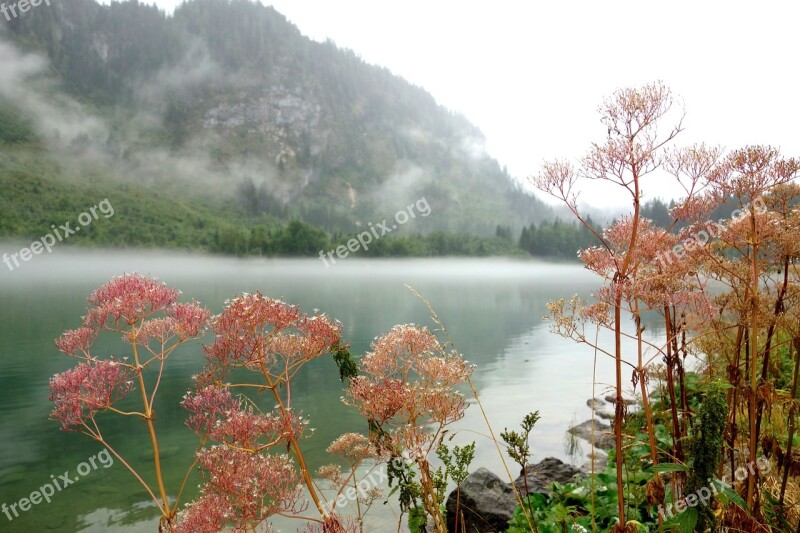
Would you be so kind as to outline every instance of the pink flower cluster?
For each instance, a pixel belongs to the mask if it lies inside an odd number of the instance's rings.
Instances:
[[[578,255],[587,267],[611,282],[594,293],[598,305],[587,307],[575,307],[580,319],[588,318],[592,322],[610,326],[609,310],[614,306],[615,290],[621,290],[624,302],[642,301],[648,308],[661,310],[665,305],[685,308],[691,304],[710,312],[711,308],[705,295],[697,293],[691,282],[691,272],[700,260],[691,254],[682,260],[663,261],[661,257],[663,250],[669,250],[681,237],[654,225],[650,220],[642,218],[639,222],[636,246],[632,256],[628,251],[633,230],[632,217],[623,217],[602,233],[608,247],[596,246],[582,250]],[[625,276],[618,277],[616,273],[626,259],[630,260]]]
[[[105,326],[110,316],[113,320],[114,324],[118,325],[121,320],[126,325],[131,325],[159,311],[163,311],[175,304],[179,295],[179,291],[167,287],[164,283],[135,274],[119,276],[94,291],[89,298],[89,303],[94,307],[90,309],[85,319],[86,326],[94,324],[100,327]]]
[[[381,426],[385,424],[396,428],[395,436],[404,449],[412,444],[414,449],[420,451],[422,439],[403,434],[402,428],[410,424],[415,434],[420,432],[420,424],[428,422],[443,426],[463,418],[465,406],[463,396],[453,388],[469,379],[474,367],[470,365],[456,352],[446,353],[444,348],[428,330],[412,324],[395,326],[391,331],[373,342],[371,351],[363,358],[362,367],[365,375],[352,379],[346,394],[345,402],[358,408],[362,416]]]
[[[184,512],[181,522],[186,531],[200,531],[234,522],[238,528],[252,528],[267,519],[270,514],[291,509],[297,502],[298,473],[287,459],[267,454],[269,448],[284,443],[297,454],[301,453],[297,444],[306,429],[307,422],[290,408],[289,383],[297,369],[307,362],[334,350],[341,340],[341,325],[323,315],[307,316],[297,307],[256,293],[243,295],[226,303],[224,311],[210,320],[215,342],[204,347],[209,364],[196,379],[198,390],[184,397],[183,405],[191,414],[186,424],[201,436],[219,444],[199,452],[200,465],[208,474],[201,499]],[[273,413],[262,413],[248,397],[234,398],[229,388],[256,384],[223,384],[222,376],[233,372],[237,366],[264,374],[264,389],[271,389],[278,405]],[[204,505],[213,497],[218,509],[206,510]],[[278,386],[286,384],[287,397],[281,401]],[[224,497],[227,503],[220,507],[219,497]]]
[[[224,446],[214,446],[198,452],[198,462],[206,474],[202,497],[188,506],[180,515],[175,531],[191,533],[215,533],[231,522],[237,530],[249,530],[275,513],[294,511],[300,497],[300,480],[292,463],[287,455],[269,455],[249,452]]]
[[[72,370],[54,376],[50,383],[50,399],[56,403],[51,418],[61,421],[64,430],[81,424],[99,410],[109,408],[112,403],[128,394],[133,387],[132,382],[136,369],[134,365],[115,360],[101,360],[92,355],[91,348],[102,330],[110,330],[122,334],[123,340],[147,347],[152,340],[160,343],[159,352],[151,352],[162,357],[169,353],[166,344],[172,341],[179,343],[201,334],[211,313],[196,302],[177,304],[178,291],[167,287],[162,283],[133,273],[113,279],[93,292],[88,300],[90,306],[81,328],[66,331],[55,342],[57,348],[65,354],[85,361]],[[155,312],[163,312],[165,316],[160,318],[151,317]],[[126,326],[131,329],[118,329]]]
[[[175,338],[181,341],[198,336],[210,317],[210,311],[202,307],[196,302],[180,304],[175,303],[179,292],[155,280],[149,279],[136,274],[132,274],[115,278],[92,293],[88,300],[90,305],[81,328],[66,331],[56,342],[57,348],[65,354],[86,359],[92,358],[89,351],[100,330],[107,329],[115,330],[120,326],[132,326],[139,323],[124,340],[146,346],[152,341],[157,341],[163,345]],[[165,313],[165,318],[145,319],[160,311]],[[109,324],[109,317],[113,320]]]
[[[211,315],[210,311],[193,302],[184,304],[175,304],[165,310],[166,316],[162,318],[152,318],[142,321],[140,326],[135,331],[133,342],[143,346],[148,346],[152,341],[163,346],[174,340],[183,341],[187,339],[196,337],[200,334],[207,323]],[[127,342],[131,342],[131,338],[126,337]]]
[[[410,414],[415,403],[412,389],[400,379],[392,379],[386,378],[376,379],[365,376],[359,376],[352,379],[347,394],[346,401],[357,407],[363,417],[382,424],[401,414]]]
[[[209,363],[196,381],[198,389],[185,395],[181,404],[190,412],[186,425],[201,436],[202,442],[216,443],[199,451],[196,458],[205,481],[198,499],[177,516],[167,496],[156,502],[162,511],[162,524],[173,530],[188,532],[215,532],[230,526],[243,531],[258,528],[273,514],[302,512],[299,472],[287,455],[270,454],[270,448],[284,443],[303,462],[298,440],[305,434],[307,422],[291,408],[290,382],[302,364],[330,352],[341,353],[341,325],[323,315],[307,316],[296,307],[258,294],[245,294],[227,303],[222,313],[214,317],[196,302],[176,303],[180,292],[152,279],[133,274],[115,278],[92,293],[81,328],[66,331],[55,343],[59,351],[82,360],[74,369],[52,377],[50,398],[55,404],[51,418],[61,421],[62,429],[73,430],[79,427],[95,439],[104,442],[93,416],[129,394],[137,381],[143,388],[143,412],[116,412],[142,417],[149,426],[154,453],[158,453],[152,406],[165,366],[164,361],[178,344],[203,334],[208,324],[215,335],[214,343],[204,347]],[[110,331],[132,346],[131,358],[102,360],[92,354],[92,347],[102,331]],[[320,512],[324,531],[355,531],[355,525],[326,515],[315,492],[313,483],[303,470],[303,478]],[[237,387],[255,387],[247,390],[272,391],[277,410],[264,413],[246,395],[234,396],[230,389]],[[233,372],[239,366],[263,373],[266,383],[221,384],[220,373]],[[343,453],[360,454],[373,453],[367,440],[341,442]],[[420,367],[422,373],[448,375],[439,362],[430,362]],[[143,373],[152,366],[158,367],[154,387],[149,391]],[[424,345],[414,341],[410,335],[403,338],[409,350],[419,353]],[[154,462],[159,484],[164,484],[158,461]],[[154,494],[145,481],[134,471],[140,482]]]
[[[73,356],[78,352],[82,353],[84,358],[90,357],[89,352],[90,348],[97,336],[98,332],[95,328],[85,326],[77,329],[65,331],[60,338],[55,341],[57,348],[66,355]]]
[[[185,424],[202,437],[207,435],[212,441],[226,443],[253,450],[268,447],[282,440],[300,439],[307,423],[297,414],[290,410],[271,414],[255,413],[252,405],[235,399],[227,389],[209,385],[192,394],[185,395],[182,405],[192,413]]]
[[[209,434],[216,426],[218,422],[226,417],[231,412],[238,409],[239,402],[234,398],[228,389],[214,386],[207,386],[195,392],[184,395],[182,406],[192,413],[186,422],[187,427],[201,436]]]
[[[198,499],[190,503],[184,511],[179,514],[179,520],[174,529],[175,533],[216,533],[224,529],[227,522],[233,518],[234,514],[229,501],[225,496],[211,492],[203,495]]]
[[[310,317],[304,314],[295,306],[257,294],[243,295],[227,303],[223,313],[212,319],[212,331],[216,335],[214,343],[205,348],[211,364],[223,365],[246,366],[257,370],[262,364],[269,368],[278,358],[290,366],[295,363],[310,360],[326,353],[341,339],[341,324],[322,315]]]
[[[424,328],[412,324],[395,326],[390,331],[373,342],[371,352],[367,353],[362,362],[364,372],[374,378],[403,378],[415,374],[424,384],[439,385],[449,387],[463,382],[471,375],[473,367],[467,364],[461,355],[454,352],[447,355],[436,337]]]
[[[172,330],[182,339],[192,338],[199,335],[209,319],[211,314],[209,310],[200,306],[195,300],[190,303],[176,304],[167,310],[168,319],[172,320]]]
[[[82,425],[98,411],[110,407],[112,403],[126,396],[132,390],[131,373],[127,367],[115,361],[90,360],[92,361],[79,363],[75,368],[53,376],[50,380],[50,400],[56,403],[51,415],[51,419],[60,421],[62,429],[70,431]]]

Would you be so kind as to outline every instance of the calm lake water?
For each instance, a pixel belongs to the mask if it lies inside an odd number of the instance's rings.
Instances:
[[[259,291],[301,306],[307,313],[316,308],[341,321],[353,354],[364,353],[372,339],[397,324],[413,322],[434,327],[425,306],[403,284],[411,284],[434,305],[461,353],[478,366],[473,378],[495,431],[517,427],[525,413],[538,409],[542,416],[531,437],[535,461],[552,455],[574,464],[584,464],[588,446],[573,449],[564,433],[570,425],[590,418],[586,400],[592,396],[593,352],[553,334],[541,319],[548,301],[578,293],[585,296],[598,286],[598,279],[578,265],[503,259],[345,260],[327,269],[319,260],[238,259],[149,252],[84,252],[67,249],[36,257],[11,273],[0,264],[0,485],[0,503],[12,504],[66,471],[74,478],[79,465],[102,448],[81,434],[63,432],[48,416],[52,406],[48,399],[48,378],[73,366],[76,361],[58,352],[52,341],[66,329],[79,326],[89,292],[115,275],[133,271],[156,277],[183,292],[182,301],[195,298],[218,314],[225,300],[244,292]],[[156,531],[153,508],[143,490],[117,461],[108,468],[99,467],[12,521],[0,513],[0,531],[38,532],[43,531]],[[342,389],[334,363],[326,359],[307,365],[292,388],[295,407],[301,409],[317,431],[303,443],[312,469],[328,462],[324,449],[341,433],[366,430],[363,419],[341,403]],[[188,345],[171,356],[156,406],[158,431],[169,491],[175,494],[198,441],[183,424],[186,415],[178,403],[204,361],[199,344]],[[148,477],[151,455],[144,425],[116,416],[101,416],[104,435]],[[500,474],[502,466],[477,405],[470,405],[465,418],[457,424],[459,442],[477,441],[474,469],[482,465]],[[613,376],[610,362],[598,362],[595,395],[605,395]],[[377,504],[370,515],[387,520],[388,508]],[[124,344],[106,346],[123,356]],[[190,481],[192,488],[200,482],[197,476]]]

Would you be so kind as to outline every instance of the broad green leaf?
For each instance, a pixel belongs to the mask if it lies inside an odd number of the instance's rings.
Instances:
[[[698,515],[697,510],[693,508],[689,508],[683,512],[671,518],[663,523],[663,527],[665,530],[671,528],[678,528],[683,533],[690,533],[694,531],[694,527],[698,520]]]
[[[719,482],[715,482],[720,489],[720,493],[723,497],[739,506],[745,510],[749,510],[746,501],[734,490],[730,487],[722,485],[723,484]]]

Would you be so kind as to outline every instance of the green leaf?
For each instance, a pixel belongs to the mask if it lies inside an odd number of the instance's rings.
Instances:
[[[353,360],[352,356],[347,347],[337,342],[331,349],[333,356],[333,358],[339,370],[340,376],[340,380],[344,382],[347,379],[352,379],[358,375],[358,370],[357,366]]]
[[[663,529],[678,528],[681,532],[690,533],[693,531],[698,519],[698,514],[696,508],[690,508],[685,511],[671,518],[663,523]]]
[[[718,481],[713,482],[719,487],[719,493],[725,498],[729,501],[734,503],[744,509],[749,511],[746,501],[734,490],[730,487],[725,485]]]
[[[549,499],[545,493],[532,493],[528,495],[527,499],[530,505],[535,509],[542,509],[546,507]]]

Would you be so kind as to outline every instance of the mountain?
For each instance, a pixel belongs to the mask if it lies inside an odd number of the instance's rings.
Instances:
[[[424,196],[433,215],[402,229],[412,233],[449,232],[494,235],[499,225],[519,232],[522,227],[554,217],[549,207],[522,190],[486,151],[484,135],[463,116],[440,106],[429,93],[333,44],[311,41],[274,9],[246,0],[190,0],[169,16],[154,7],[131,1],[101,5],[92,0],[43,3],[8,21],[0,16],[0,117],[16,117],[0,127],[0,152],[32,150],[51,167],[52,179],[100,182],[157,191],[160,198],[180,198],[180,205],[210,209],[209,216],[231,216],[245,225],[299,219],[330,232],[351,232],[390,217]]]

